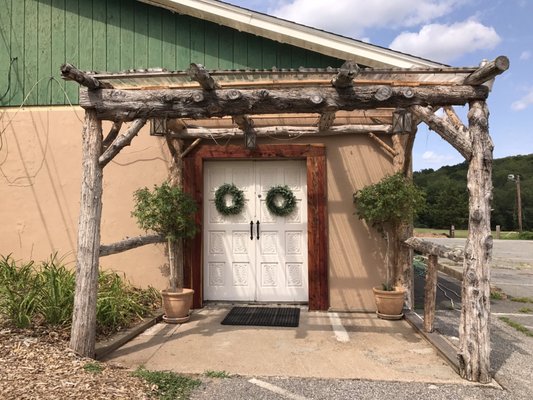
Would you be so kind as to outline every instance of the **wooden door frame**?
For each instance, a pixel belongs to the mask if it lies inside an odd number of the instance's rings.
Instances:
[[[308,236],[308,274],[309,296],[308,306],[310,310],[327,310],[329,306],[327,223],[327,182],[326,149],[324,145],[318,144],[301,144],[281,145],[265,144],[251,150],[235,145],[222,146],[218,145],[200,145],[183,158],[183,182],[184,190],[192,195],[200,208],[196,215],[196,223],[199,230],[195,237],[184,242],[184,283],[195,290],[193,304],[193,308],[201,308],[203,304],[203,256],[202,252],[203,222],[203,213],[204,161],[219,160],[306,160],[308,216],[307,228]]]

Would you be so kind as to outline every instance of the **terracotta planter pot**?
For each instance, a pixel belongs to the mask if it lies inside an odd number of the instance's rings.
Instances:
[[[168,290],[164,290],[161,292],[163,301],[163,306],[165,313],[163,317],[164,321],[168,323],[182,323],[187,322],[190,318],[190,314],[189,312],[192,305],[194,290],[190,289],[184,289],[178,292],[172,292]]]
[[[403,316],[402,310],[403,310],[404,301],[405,289],[401,288],[397,288],[393,291],[387,291],[376,288],[373,288],[374,295],[377,308],[377,314],[379,318],[386,319],[401,319]]]

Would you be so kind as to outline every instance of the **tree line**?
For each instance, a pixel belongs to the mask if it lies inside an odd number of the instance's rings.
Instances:
[[[426,207],[415,220],[415,226],[439,229],[446,229],[453,225],[458,229],[466,229],[468,224],[467,162],[451,166],[446,166],[437,170],[426,169],[413,173],[414,183],[426,192]],[[491,220],[492,230],[499,224],[502,230],[509,231],[518,230],[518,222],[517,193],[516,182],[509,179],[509,175],[520,175],[520,180],[523,230],[533,230],[533,154],[495,159],[493,165],[493,195]]]

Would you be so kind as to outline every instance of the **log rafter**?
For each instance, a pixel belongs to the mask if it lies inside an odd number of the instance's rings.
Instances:
[[[220,88],[220,86],[209,73],[202,64],[191,63],[188,72],[189,76],[194,80],[198,82],[203,89],[209,91],[214,90]]]
[[[294,113],[318,113],[342,110],[350,111],[361,109],[408,107],[414,105],[463,105],[471,101],[487,99],[489,89],[484,86],[423,86],[412,88],[413,94],[409,97],[405,97],[405,88],[397,86],[363,85],[344,89],[330,88],[297,88],[270,90],[265,94],[266,90],[244,89],[222,89],[214,91],[188,90],[148,90],[128,91],[113,89],[105,89],[94,91],[80,90],[80,105],[86,109],[95,109],[98,118],[116,121],[129,121],[140,118],[202,118],[232,116],[250,114],[270,114],[290,111]]]
[[[118,135],[112,143],[104,152],[99,158],[99,163],[102,168],[110,162],[124,147],[129,146],[134,137],[135,137],[146,122],[146,119],[142,118],[135,120],[126,132]]]
[[[415,116],[424,122],[433,130],[441,136],[445,140],[451,144],[467,161],[472,157],[472,147],[469,138],[469,133],[467,129],[456,129],[451,122],[446,119],[436,116],[431,108],[415,105],[410,108]]]
[[[360,67],[353,61],[347,59],[340,68],[338,74],[333,78],[331,82],[334,87],[340,88],[344,88],[353,86],[353,81],[360,71]]]
[[[89,74],[78,69],[70,64],[67,63],[62,65],[60,69],[63,78],[67,80],[74,80],[79,84],[86,87],[91,90],[106,88],[111,88],[111,85],[102,82]]]
[[[471,85],[479,85],[484,83],[494,78],[502,73],[508,69],[510,64],[508,58],[504,56],[498,56],[495,60],[488,62],[483,62],[481,66],[475,71],[465,78],[464,84]]]
[[[298,136],[330,136],[348,134],[366,134],[370,133],[381,134],[389,134],[391,130],[391,125],[341,125],[331,127],[326,131],[320,132],[317,127],[299,126],[288,126],[256,127],[254,129],[258,137],[265,137],[282,135],[291,137]],[[188,127],[180,130],[173,131],[170,136],[184,139],[199,138],[212,139],[235,138],[243,137],[243,131],[239,129],[197,127],[193,128]]]

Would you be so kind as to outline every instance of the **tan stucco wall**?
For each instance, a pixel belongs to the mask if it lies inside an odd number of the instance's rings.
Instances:
[[[81,163],[81,130],[84,113],[80,108],[75,113],[69,108],[37,108],[18,111],[14,109],[0,111],[0,200],[0,255],[12,253],[15,258],[41,260],[56,251],[73,265],[76,243]],[[384,280],[383,257],[383,242],[374,230],[369,230],[354,214],[352,195],[355,190],[379,179],[391,170],[390,158],[375,146],[368,137],[357,135],[324,138],[328,159],[329,265],[330,304],[332,309],[347,310],[375,310],[371,288]],[[102,229],[102,242],[106,243],[141,234],[130,214],[132,207],[132,194],[137,187],[151,186],[164,180],[167,175],[168,158],[163,139],[149,136],[146,126],[128,148],[124,149],[104,171],[104,191]],[[150,285],[160,288],[166,287],[165,255],[163,245],[151,245],[101,259],[101,266],[125,273],[133,284],[144,287]],[[299,138],[289,143],[308,143],[307,138]],[[104,135],[109,129],[109,125],[104,123]]]

